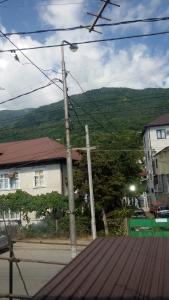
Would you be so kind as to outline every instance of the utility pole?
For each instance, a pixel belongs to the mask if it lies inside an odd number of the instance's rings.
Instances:
[[[94,28],[97,23],[99,19],[103,19],[109,21],[111,21],[111,19],[107,18],[102,16],[102,14],[107,6],[110,4],[115,6],[120,7],[120,5],[115,3],[113,3],[109,0],[101,0],[103,3],[102,7],[100,9],[97,14],[88,12],[86,13],[88,14],[95,17],[95,18],[92,25],[90,26],[89,31],[90,32],[94,31],[100,33],[102,33],[97,31]]]
[[[67,168],[68,188],[69,208],[69,212],[70,232],[71,252],[72,259],[76,256],[77,252],[76,245],[76,236],[75,215],[75,205],[74,199],[73,178],[72,157],[72,149],[70,139],[70,124],[69,115],[68,102],[67,83],[66,78],[67,74],[65,66],[64,53],[64,45],[65,43],[70,45],[71,50],[76,50],[77,48],[78,47],[73,44],[71,44],[66,41],[63,41],[62,44],[61,48],[62,66],[62,75],[63,85],[64,105],[65,121],[66,139],[67,159]]]
[[[89,132],[88,125],[85,125],[86,141],[87,160],[88,167],[88,171],[89,189],[90,200],[91,214],[91,220],[92,238],[95,239],[96,239],[97,235],[96,230],[95,211],[94,201],[93,184],[92,175],[91,158],[90,152],[91,146],[90,148]]]

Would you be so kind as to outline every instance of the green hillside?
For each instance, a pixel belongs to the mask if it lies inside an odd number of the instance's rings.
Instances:
[[[169,112],[169,89],[154,89],[136,90],[125,88],[103,88],[101,89],[89,91],[83,94],[72,96],[70,102],[70,114],[72,126],[73,143],[78,145],[84,142],[82,138],[84,136],[84,132],[83,128],[85,124],[89,125],[91,135],[93,138],[99,134],[97,133],[108,134],[125,134],[136,132],[138,135],[142,130],[144,125],[160,115]],[[64,120],[63,101],[62,101],[35,109],[14,111],[0,111],[0,142],[47,136],[64,141]]]
[[[11,122],[13,124],[15,122],[19,120],[27,114],[33,111],[34,109],[32,108],[28,108],[30,109],[14,110],[4,110],[0,111],[0,128],[3,127],[7,126],[11,126]]]

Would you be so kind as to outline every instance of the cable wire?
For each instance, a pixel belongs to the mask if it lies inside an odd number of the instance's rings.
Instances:
[[[76,26],[64,28],[54,28],[38,30],[30,31],[8,32],[4,34],[6,35],[4,36],[21,35],[40,34],[43,33],[54,32],[71,31],[85,29],[89,29],[91,25],[78,25],[80,26]],[[150,18],[140,19],[132,20],[128,20],[119,22],[111,23],[106,23],[96,24],[95,27],[109,27],[122,25],[126,25],[138,23],[151,23],[156,22],[165,21],[169,20],[169,17],[154,17]]]
[[[158,32],[146,34],[135,35],[125,36],[113,38],[98,39],[85,41],[74,42],[74,44],[78,45],[82,45],[94,43],[107,42],[121,40],[136,38],[141,38],[145,37],[154,36],[160,35],[169,34],[169,31],[161,31],[163,32]],[[44,72],[42,72],[40,68],[35,65],[23,52],[20,51],[33,50],[42,49],[55,48],[63,46],[69,46],[66,44],[53,44],[55,45],[50,45],[40,46],[30,47],[18,48],[10,49],[0,50],[0,53],[10,52],[15,51],[19,51],[35,66],[40,70],[43,75],[50,79]],[[11,43],[16,47],[13,43],[12,41]],[[0,31],[1,34],[3,32],[1,31]],[[5,34],[3,34],[4,36],[5,38]],[[6,38],[8,38],[7,35]],[[61,89],[60,86],[59,88]]]
[[[71,101],[71,97],[69,97],[69,99],[72,109],[73,110],[79,124],[81,129],[84,131],[84,127],[79,118],[78,114],[74,105],[73,101]]]
[[[24,96],[26,96],[35,92],[43,89],[47,87],[48,87],[54,83],[52,82],[51,82],[47,84],[38,88],[32,90],[16,96],[6,100],[0,102],[0,105],[5,103],[13,101]]]
[[[5,36],[19,35],[36,34],[52,32],[68,31],[72,31],[80,29],[87,29],[91,26],[89,25],[78,25],[80,26],[76,26],[64,28],[53,28],[38,30],[31,31],[9,32],[5,33]],[[109,27],[113,26],[126,25],[138,23],[150,23],[169,20],[169,19],[168,15],[167,17],[156,17],[143,19],[129,20],[119,22],[111,23],[106,23],[96,24],[95,27]]]
[[[105,127],[104,126],[104,125],[99,122],[98,121],[98,120],[94,118],[92,114],[91,114],[85,109],[81,106],[81,110],[85,112],[84,113],[93,118],[91,119],[96,122],[94,123],[98,123],[96,124],[102,129],[106,130],[107,132],[107,128]],[[75,104],[80,106],[80,105],[76,103],[78,102],[75,102],[74,98],[73,100],[71,96],[71,98],[72,100]]]
[[[83,88],[78,80],[74,77],[70,71],[68,73],[71,77],[77,84],[85,97],[89,99],[90,101],[91,99],[91,97],[86,95],[86,92]],[[96,108],[100,110],[100,108],[95,104],[97,103],[94,104],[91,100],[90,103],[90,104],[94,105]],[[113,124],[109,123],[109,126],[113,126],[111,125]],[[104,113],[100,111],[100,114],[102,114]],[[109,122],[109,120],[107,121]]]
[[[39,65],[37,65],[26,55],[22,52],[23,51],[19,49],[13,41],[11,41],[11,39],[9,37],[5,36],[5,35],[0,29],[0,33],[16,48],[13,50],[15,53],[16,49],[17,51],[21,51],[20,52],[33,66],[37,69],[49,80],[63,92],[63,89],[58,85],[42,70],[41,69],[41,68],[37,66]]]

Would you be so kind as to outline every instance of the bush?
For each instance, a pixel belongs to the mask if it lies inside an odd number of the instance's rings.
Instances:
[[[25,238],[47,238],[58,237],[69,238],[69,217],[70,216],[66,215],[65,216],[59,219],[58,222],[58,226],[56,229],[56,220],[54,219],[50,216],[46,217],[44,220],[37,224],[31,224],[27,226],[21,228],[20,232],[20,236],[24,237]],[[77,236],[79,237],[86,236],[90,234],[90,220],[88,216],[76,216],[76,228]]]
[[[125,220],[126,218],[130,217],[133,211],[133,209],[127,207],[123,207],[123,208],[115,210],[107,214],[107,219],[109,230],[109,234],[112,236],[126,236],[127,234],[127,228]]]
[[[90,234],[91,234],[90,221],[89,217],[87,216],[80,215],[76,216],[76,232],[78,237],[86,236]],[[60,237],[69,237],[69,216],[67,215],[60,219],[59,222],[58,231],[57,235]]]

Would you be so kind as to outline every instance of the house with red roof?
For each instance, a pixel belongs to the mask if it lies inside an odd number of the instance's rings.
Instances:
[[[66,178],[67,174],[66,167],[66,149],[64,145],[59,143],[58,142],[47,137],[39,138],[30,140],[26,140],[4,143],[0,143],[0,195],[15,192],[18,188],[30,194],[35,195],[49,193],[55,191],[63,195],[67,194],[67,187]],[[72,151],[72,157],[73,161],[79,160],[80,156],[77,151]]]
[[[155,168],[155,155],[167,147],[169,147],[169,112],[168,114],[162,115],[144,127],[143,136],[145,159],[146,170],[147,174],[148,192],[150,200],[152,201],[156,200],[156,194],[155,183],[156,179]]]

